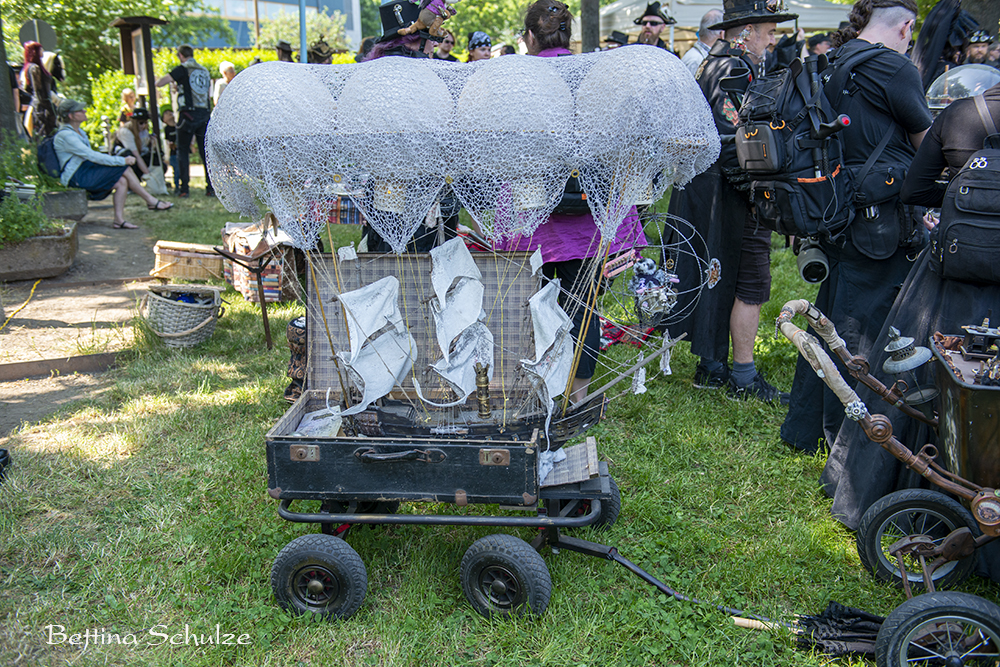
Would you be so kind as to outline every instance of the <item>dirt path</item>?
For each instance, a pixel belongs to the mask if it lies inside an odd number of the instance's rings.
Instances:
[[[58,278],[42,280],[35,288],[35,280],[0,284],[0,296],[8,318],[23,304],[27,303],[0,332],[0,364],[57,359],[87,354],[116,351],[125,347],[131,338],[129,323],[135,313],[136,300],[144,291],[143,283],[125,284],[124,279],[148,276],[154,264],[153,248],[155,241],[146,230],[114,230],[111,203],[109,199],[100,202],[91,202],[87,216],[78,224],[79,251],[71,269]],[[44,418],[66,403],[91,393],[103,391],[111,382],[103,376],[78,374],[0,383],[0,447],[11,430],[26,422],[31,423]]]

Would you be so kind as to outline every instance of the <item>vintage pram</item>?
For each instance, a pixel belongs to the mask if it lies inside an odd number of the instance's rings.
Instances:
[[[901,379],[888,387],[870,374],[867,360],[851,354],[831,321],[806,300],[786,302],[776,322],[778,332],[789,339],[845,406],[846,415],[859,423],[866,436],[943,491],[912,488],[891,493],[872,505],[863,516],[856,535],[858,552],[863,564],[876,578],[901,585],[909,599],[886,618],[875,642],[878,667],[910,665],[1000,665],[1000,607],[974,595],[938,589],[962,582],[973,571],[975,550],[1000,537],[1000,437],[1000,386],[984,386],[973,381],[987,350],[1000,334],[995,328],[967,326],[963,344],[965,354],[948,351],[932,339],[929,348],[914,347],[913,340],[896,335],[890,343],[886,372],[915,368],[933,359],[936,388],[911,391]],[[939,449],[927,443],[914,453],[893,435],[891,421],[883,415],[871,414],[817,340],[791,322],[796,314],[802,314],[853,376],[908,416],[928,424],[937,431],[946,468],[937,462]],[[939,412],[935,414],[930,404],[939,391]],[[923,586],[924,594],[914,596],[914,586]]]

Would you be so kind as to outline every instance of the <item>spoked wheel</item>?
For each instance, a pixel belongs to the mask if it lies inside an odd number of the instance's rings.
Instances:
[[[931,667],[995,666],[1000,663],[1000,607],[974,595],[950,591],[920,595],[903,603],[887,617],[878,634],[875,649],[878,667]]]
[[[397,512],[400,505],[400,501],[354,501],[350,502],[334,501],[323,501],[322,506],[323,511],[339,514],[393,514]],[[347,528],[338,532],[338,524],[328,523],[321,523],[320,528],[324,534],[342,537]],[[368,525],[382,525],[380,524],[364,524]]]
[[[495,534],[477,540],[467,551],[462,560],[460,570],[463,589],[466,597],[477,612],[487,618],[494,616],[504,617],[523,616],[530,614],[541,615],[547,607],[551,593],[551,581],[548,569],[540,555],[524,541],[511,535]]]
[[[621,507],[621,496],[619,488],[613,477],[609,477],[610,487],[610,495],[600,497],[601,509],[598,519],[591,525],[595,528],[606,530],[615,524],[620,513]],[[561,516],[581,516],[589,513],[591,505],[589,499],[560,499],[555,501],[557,513]]]
[[[276,599],[281,607],[295,614],[312,613],[327,618],[347,618],[359,609],[366,595],[367,583],[367,573],[361,558],[345,541],[332,536],[317,534],[308,534],[295,539],[282,549],[272,566],[271,583]]]
[[[978,528],[973,518],[961,504],[940,492],[926,489],[910,489],[892,493],[879,500],[866,511],[856,533],[857,548],[862,564],[877,579],[902,585],[902,576],[895,557],[889,553],[889,548],[898,540],[909,535],[925,535],[938,544],[954,530],[966,526],[978,535]],[[968,577],[974,565],[974,556],[945,563],[933,573],[935,588],[940,589],[955,585]],[[922,587],[923,577],[919,559],[905,555],[904,562],[911,585]]]

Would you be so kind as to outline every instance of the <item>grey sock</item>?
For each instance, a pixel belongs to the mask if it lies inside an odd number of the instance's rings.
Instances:
[[[757,373],[755,367],[755,363],[752,361],[748,363],[736,363],[734,362],[730,376],[735,384],[742,387],[750,384],[753,380]]]

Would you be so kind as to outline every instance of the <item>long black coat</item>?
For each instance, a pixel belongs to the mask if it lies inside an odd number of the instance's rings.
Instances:
[[[719,87],[720,79],[731,75],[734,69],[747,68],[755,72],[755,66],[741,51],[734,49],[724,40],[718,40],[699,69],[698,82],[712,110],[717,129],[722,139],[720,158],[705,172],[695,177],[684,189],[673,192],[668,212],[691,223],[703,237],[712,258],[718,259],[721,265],[721,277],[712,289],[703,289],[698,303],[687,317],[671,328],[672,337],[687,332],[693,354],[722,361],[728,359],[729,341],[729,320],[735,297],[737,268],[739,263],[743,230],[752,213],[748,197],[734,188],[723,173],[722,168],[738,168],[734,138],[738,108]],[[682,256],[678,261],[677,272],[682,281],[682,289],[701,278],[693,261]],[[682,297],[677,310],[690,309],[690,297],[686,302]]]

